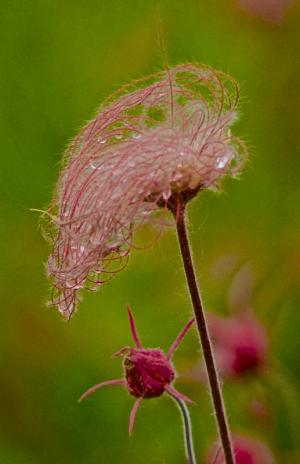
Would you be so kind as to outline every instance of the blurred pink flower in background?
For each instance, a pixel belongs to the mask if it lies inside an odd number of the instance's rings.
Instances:
[[[245,151],[243,143],[232,135],[229,129],[236,119],[236,106],[239,95],[238,86],[231,77],[203,65],[185,64],[149,76],[123,88],[102,104],[96,117],[82,129],[66,150],[63,169],[60,176],[53,203],[47,216],[52,226],[50,238],[54,246],[46,269],[53,282],[52,302],[67,319],[76,309],[78,298],[78,290],[84,287],[95,289],[125,265],[121,260],[129,255],[134,230],[152,218],[154,213],[165,207],[172,194],[187,193],[192,196],[201,189],[218,185],[225,174],[236,175],[243,164]]]
[[[248,374],[256,374],[262,371],[266,365],[268,356],[268,337],[264,328],[255,317],[251,310],[244,311],[229,317],[224,317],[211,313],[207,313],[207,319],[213,345],[214,345],[214,352],[218,369],[222,378],[241,378]],[[202,362],[197,362],[189,371],[184,374],[184,379],[188,381],[206,381],[206,374],[204,366]]]
[[[252,313],[250,311],[227,318],[222,317],[209,313],[208,320],[211,335],[215,349],[215,354],[218,367],[221,374],[224,377],[240,376],[248,373],[260,371],[264,366],[267,358],[268,344],[268,339],[265,330]]]
[[[253,438],[240,435],[235,435],[233,438],[233,442],[236,464],[274,464],[274,459],[270,450],[265,444],[258,440]],[[207,464],[225,464],[225,460],[220,447],[218,445],[214,445],[209,453]]]
[[[287,10],[290,5],[292,4],[293,0],[239,0],[240,4],[245,10],[254,15],[260,16],[267,21],[274,22],[278,22],[282,21]]]
[[[132,434],[136,414],[142,400],[158,397],[165,392],[174,397],[183,401],[193,403],[190,399],[175,389],[171,384],[175,379],[175,370],[171,362],[173,356],[176,350],[188,331],[194,323],[194,319],[191,319],[184,327],[174,341],[166,354],[158,348],[143,348],[136,330],[134,318],[131,310],[128,305],[127,309],[132,336],[136,347],[135,348],[125,347],[118,351],[114,356],[119,356],[124,355],[124,362],[125,378],[105,381],[90,388],[80,396],[80,401],[93,393],[100,388],[107,386],[118,385],[124,386],[128,389],[129,394],[137,398],[130,415],[129,428],[129,434]]]

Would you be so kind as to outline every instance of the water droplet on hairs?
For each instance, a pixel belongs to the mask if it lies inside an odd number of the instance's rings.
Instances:
[[[73,281],[75,280],[68,280],[65,282],[65,286],[70,289],[75,290],[77,290],[83,287],[82,283],[77,283]]]
[[[91,168],[95,170],[99,169],[98,168],[91,159],[89,162]]]
[[[120,239],[118,238],[114,238],[116,239],[112,239],[107,245],[108,250],[114,251],[120,244]]]
[[[152,212],[153,211],[142,211],[141,215],[144,217],[145,217],[149,216]]]
[[[217,168],[219,169],[223,169],[226,165],[228,162],[228,158],[226,157],[222,157],[224,158],[217,159]]]
[[[167,201],[170,198],[171,194],[171,188],[168,186],[162,193],[162,195],[163,199]]]
[[[97,246],[101,245],[102,241],[102,237],[90,237],[89,241],[93,246]]]
[[[183,169],[182,170],[183,166],[181,165],[176,166],[178,167],[178,172],[177,170],[173,176],[173,179],[172,180],[176,182],[177,181],[181,179],[182,179],[182,178],[184,174]]]

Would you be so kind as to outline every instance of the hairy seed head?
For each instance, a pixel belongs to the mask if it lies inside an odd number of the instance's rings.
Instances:
[[[232,135],[229,129],[236,118],[236,106],[238,98],[238,86],[232,78],[203,65],[185,64],[163,71],[124,87],[101,105],[95,118],[84,127],[67,148],[64,158],[64,163],[49,216],[54,227],[52,253],[48,262],[47,271],[53,282],[53,302],[65,317],[70,317],[76,308],[78,297],[78,290],[84,287],[95,288],[117,272],[118,265],[121,269],[131,249],[133,232],[139,226],[153,218],[153,214],[163,207],[173,195],[218,186],[223,175],[235,175],[240,169],[245,157],[245,150],[242,142]]]

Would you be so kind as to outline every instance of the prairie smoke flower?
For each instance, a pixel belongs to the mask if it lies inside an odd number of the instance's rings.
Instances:
[[[129,307],[127,307],[128,314],[131,332],[135,344],[135,348],[125,347],[118,351],[115,356],[124,355],[124,363],[125,379],[120,379],[105,381],[92,387],[80,396],[80,400],[85,398],[100,388],[112,385],[121,385],[126,387],[130,395],[137,398],[130,415],[129,428],[129,434],[132,434],[136,413],[143,399],[153,398],[161,396],[165,391],[174,397],[187,402],[192,402],[189,398],[176,390],[171,384],[175,378],[175,370],[171,363],[171,360],[177,348],[194,322],[193,318],[186,324],[173,343],[166,354],[158,348],[143,348],[136,329],[133,314]]]
[[[267,335],[263,327],[254,317],[251,313],[246,313],[239,316],[229,318],[225,318],[210,314],[209,317],[209,328],[214,343],[216,360],[221,374],[225,377],[239,376],[259,370],[264,367],[266,361],[268,345]]]
[[[239,435],[233,436],[233,444],[236,464],[274,464],[274,459],[271,452],[267,446],[263,443],[256,439]],[[225,464],[225,460],[221,450],[218,446],[213,446],[211,451],[207,460],[207,464]]]
[[[124,87],[102,104],[96,117],[83,128],[67,148],[64,158],[64,167],[60,176],[53,203],[48,215],[54,228],[51,234],[53,249],[48,262],[47,271],[53,282],[53,303],[67,319],[76,309],[79,289],[86,287],[94,289],[116,273],[118,265],[122,268],[133,245],[132,240],[134,230],[152,218],[164,206],[166,210],[174,195],[182,195],[186,201],[194,196],[201,189],[218,186],[223,176],[237,174],[244,160],[245,151],[242,142],[232,135],[229,129],[236,119],[236,107],[239,94],[237,84],[231,77],[200,64],[184,64],[152,75]]]

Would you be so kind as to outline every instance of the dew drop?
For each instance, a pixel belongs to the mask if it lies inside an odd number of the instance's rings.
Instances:
[[[164,200],[168,200],[169,199],[171,195],[171,191],[170,187],[168,187],[163,191],[162,196]]]
[[[97,170],[95,169],[99,169],[97,167],[93,162],[93,161],[88,162],[90,163],[90,166],[91,168]]]
[[[226,165],[228,161],[227,157],[225,157],[220,159],[219,159],[217,163],[217,168],[219,169],[223,169]]]

